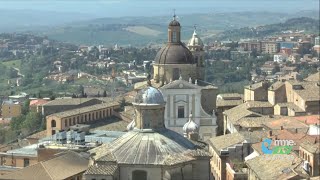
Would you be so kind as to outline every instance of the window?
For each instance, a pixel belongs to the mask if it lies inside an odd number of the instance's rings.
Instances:
[[[75,117],[73,117],[73,125],[75,125],[76,124]]]
[[[66,119],[64,120],[65,124],[64,124],[66,128],[68,125],[68,120]]]
[[[173,31],[175,32],[172,32],[172,42],[177,42],[177,32]]]
[[[132,180],[147,180],[147,172],[145,171],[140,170],[136,170],[132,172],[132,178],[133,176]]]
[[[29,165],[30,163],[28,158],[24,158],[24,167],[30,166]]]
[[[178,106],[178,118],[184,118],[184,113],[185,115],[184,110],[184,106]]]
[[[71,120],[71,118],[69,118],[69,126],[71,126],[72,125]]]
[[[51,127],[56,127],[56,122],[57,121],[53,120],[51,122]]]
[[[173,71],[173,79],[171,80],[175,80],[179,79],[180,75],[180,71],[179,68],[174,68]]]

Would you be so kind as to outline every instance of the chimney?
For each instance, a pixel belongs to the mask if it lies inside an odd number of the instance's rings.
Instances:
[[[298,133],[298,128],[295,128],[295,133]]]
[[[270,138],[272,135],[272,130],[269,130],[268,135]]]
[[[283,130],[284,129],[283,126],[280,126],[280,129]]]

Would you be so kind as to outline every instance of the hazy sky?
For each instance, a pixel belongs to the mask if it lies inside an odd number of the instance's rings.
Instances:
[[[111,17],[120,16],[151,16],[172,14],[173,9],[176,9],[177,14],[194,13],[202,13],[234,11],[269,11],[286,12],[315,9],[319,9],[319,0],[0,0],[0,9],[27,9],[47,11],[70,12],[89,14],[93,16],[107,16]]]

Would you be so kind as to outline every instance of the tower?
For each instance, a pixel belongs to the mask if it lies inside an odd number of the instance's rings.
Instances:
[[[196,30],[196,26],[194,26],[194,31],[192,36],[190,40],[189,39],[188,47],[189,49],[192,53],[195,61],[197,65],[197,76],[202,80],[206,79],[205,78],[205,69],[204,56],[205,52],[204,49],[204,45],[202,41],[198,35],[197,36]]]

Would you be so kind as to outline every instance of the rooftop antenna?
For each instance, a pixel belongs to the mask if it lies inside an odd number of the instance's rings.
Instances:
[[[176,12],[175,14],[176,9],[173,9],[173,20],[176,20]]]

